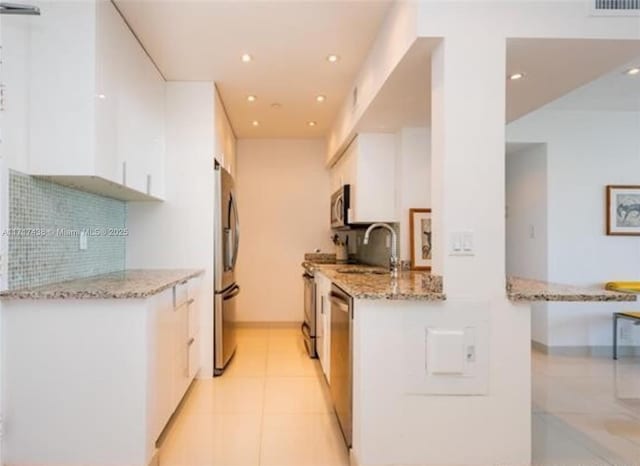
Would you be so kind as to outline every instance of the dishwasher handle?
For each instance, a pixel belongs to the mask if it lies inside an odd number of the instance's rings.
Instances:
[[[349,303],[345,301],[340,297],[334,294],[330,294],[330,301],[334,304],[342,311],[348,313],[349,311]]]

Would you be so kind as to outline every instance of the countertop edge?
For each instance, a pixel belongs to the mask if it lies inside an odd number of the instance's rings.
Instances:
[[[531,294],[515,292],[508,292],[507,296],[510,301],[519,303],[526,302],[637,302],[637,297],[633,295],[627,295],[617,294],[613,296],[612,295],[598,294],[557,294],[535,293]]]
[[[507,296],[510,301],[519,303],[528,302],[637,302],[637,295],[632,293],[614,291],[586,286],[568,285],[518,277],[507,277]]]
[[[355,290],[350,286],[340,281],[333,278],[322,269],[322,265],[328,264],[316,264],[305,261],[302,266],[310,270],[314,273],[322,274],[326,278],[349,294],[353,299],[357,300],[372,301],[376,300],[383,301],[410,301],[439,302],[446,301],[446,294],[441,292],[426,292],[417,294],[397,293],[399,294],[389,293],[369,293]],[[340,264],[348,267],[350,264]]]
[[[182,282],[201,276],[205,273],[204,269],[186,270],[183,274],[158,286],[140,291],[125,291],[121,292],[104,290],[82,291],[66,291],[54,290],[50,291],[34,289],[28,289],[6,290],[0,292],[0,301],[51,300],[95,300],[114,299],[118,300],[131,299],[145,299],[158,294]],[[42,286],[55,286],[67,281]],[[101,274],[94,277],[107,276],[111,274]],[[170,269],[159,269],[169,271]]]

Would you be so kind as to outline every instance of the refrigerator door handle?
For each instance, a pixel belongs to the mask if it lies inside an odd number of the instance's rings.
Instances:
[[[234,285],[228,292],[223,295],[223,300],[229,300],[237,296],[240,292],[240,288],[238,285]]]
[[[238,214],[237,203],[232,193],[230,199],[230,203],[232,207],[235,221],[235,232],[234,236],[235,241],[234,248],[233,260],[231,265],[234,269],[236,264],[238,255],[240,236],[240,227]]]
[[[223,230],[224,238],[224,266],[223,264],[224,271],[229,271],[233,269],[233,233],[230,228],[226,228]]]

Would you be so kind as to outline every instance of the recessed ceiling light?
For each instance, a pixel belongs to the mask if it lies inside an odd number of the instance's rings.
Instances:
[[[509,80],[517,80],[521,79],[525,76],[524,73],[518,72],[519,73],[514,73],[510,75],[509,76]]]
[[[331,63],[335,63],[339,61],[340,59],[341,58],[337,55],[335,54],[331,54],[326,57],[326,60],[330,62]]]
[[[242,62],[247,63],[252,61],[252,57],[250,54],[246,53],[244,53],[241,57]]]
[[[106,99],[106,95],[101,93],[102,94],[98,94],[97,97],[102,100]]]
[[[626,71],[626,74],[629,75],[635,75],[640,74],[640,69],[639,67],[635,67]]]
[[[281,108],[283,106],[279,103],[275,102],[276,103],[272,103],[271,106],[272,109],[276,109],[276,110]]]
[[[253,126],[255,127],[259,126],[259,121],[255,120],[253,120],[252,123]]]
[[[315,121],[309,121],[308,124],[308,126],[312,127],[316,126],[317,122]]]
[[[255,102],[257,98],[256,97],[255,95],[248,95],[247,97],[247,101],[251,102]]]
[[[320,103],[324,102],[326,100],[326,96],[322,95],[318,95],[317,97],[316,95],[316,101]]]

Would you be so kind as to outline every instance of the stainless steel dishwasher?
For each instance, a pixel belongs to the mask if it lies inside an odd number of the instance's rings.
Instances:
[[[353,318],[353,300],[351,296],[335,285],[332,285],[330,297],[331,305],[330,380],[330,390],[336,414],[347,446],[351,448],[352,442],[352,340],[353,330],[352,326]]]

